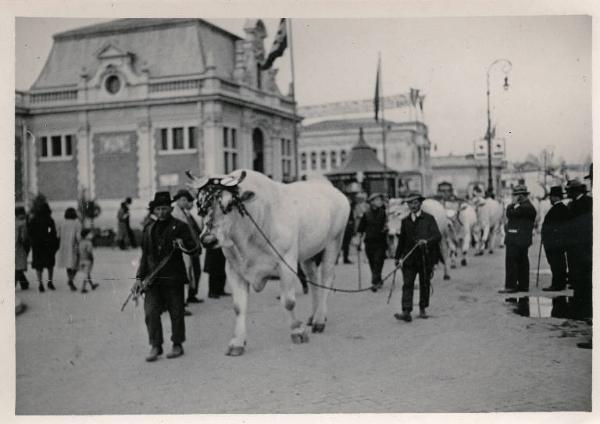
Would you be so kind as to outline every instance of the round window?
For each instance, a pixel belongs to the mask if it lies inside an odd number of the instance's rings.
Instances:
[[[105,89],[111,94],[115,94],[120,90],[121,86],[121,82],[118,76],[114,75],[110,75],[105,81]]]

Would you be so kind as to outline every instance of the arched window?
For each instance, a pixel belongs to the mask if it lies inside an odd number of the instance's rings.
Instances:
[[[330,153],[330,158],[331,168],[333,169],[337,168],[338,165],[337,160],[337,152],[333,150]]]
[[[327,153],[326,151],[322,151],[320,155],[320,159],[321,169],[325,170],[327,167]]]
[[[347,154],[346,150],[342,150],[341,152],[340,159],[341,157],[341,162],[342,166],[344,164],[346,160]]]
[[[307,154],[306,152],[302,152],[301,155],[301,170],[305,171],[306,169],[307,171]]]

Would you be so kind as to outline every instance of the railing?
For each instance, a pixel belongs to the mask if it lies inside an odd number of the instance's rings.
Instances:
[[[72,90],[68,91],[50,92],[43,93],[31,94],[30,98],[32,104],[53,102],[70,101],[77,99],[77,90]]]
[[[199,88],[202,84],[200,80],[188,80],[184,81],[173,81],[167,82],[153,83],[149,84],[149,92],[152,93],[173,91],[186,90],[191,89],[195,89]]]

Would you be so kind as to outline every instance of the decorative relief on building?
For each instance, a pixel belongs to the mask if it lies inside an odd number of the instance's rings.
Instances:
[[[129,133],[124,133],[120,134],[102,134],[97,136],[98,150],[98,154],[111,154],[130,153],[132,148],[132,141]]]

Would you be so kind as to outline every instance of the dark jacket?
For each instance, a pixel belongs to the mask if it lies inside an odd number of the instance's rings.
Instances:
[[[542,241],[546,249],[556,249],[565,248],[566,225],[569,218],[569,212],[567,206],[560,202],[556,203],[550,208],[545,217],[542,225],[541,232]]]
[[[505,226],[505,243],[523,247],[529,247],[532,243],[532,234],[537,213],[535,209],[529,200],[525,200],[524,202],[518,205],[518,207],[513,203],[508,206],[506,212],[507,222]]]
[[[396,259],[400,259],[406,255],[415,245],[418,240],[423,239],[427,240],[426,268],[432,268],[440,259],[439,244],[441,240],[441,234],[434,217],[426,212],[421,211],[421,215],[413,222],[411,216],[412,214],[402,220],[399,238],[395,256]],[[409,257],[405,259],[403,267],[408,268],[414,268],[421,271],[422,265],[423,251],[418,247]]]
[[[581,198],[573,200],[568,204],[569,216],[569,221],[567,225],[568,243],[571,245],[591,245],[593,241],[593,202],[592,198],[584,194]]]
[[[175,249],[170,259],[157,275],[153,284],[184,284],[187,280],[187,275],[181,251],[173,246],[176,239],[181,239],[185,249],[192,249],[196,246],[187,225],[171,216],[163,223],[159,221],[155,221],[147,225],[143,230],[142,243],[142,255],[136,277],[143,280],[154,270],[164,257],[168,255]],[[158,233],[161,228],[164,228],[164,232]]]
[[[54,220],[49,216],[42,215],[35,216],[29,221],[28,232],[32,250],[32,267],[36,269],[55,267],[55,255],[59,246],[59,241]]]
[[[374,210],[370,208],[365,212],[360,221],[357,232],[365,234],[364,241],[367,244],[386,244],[387,236],[385,227],[386,221],[386,216],[385,209],[382,207]]]

